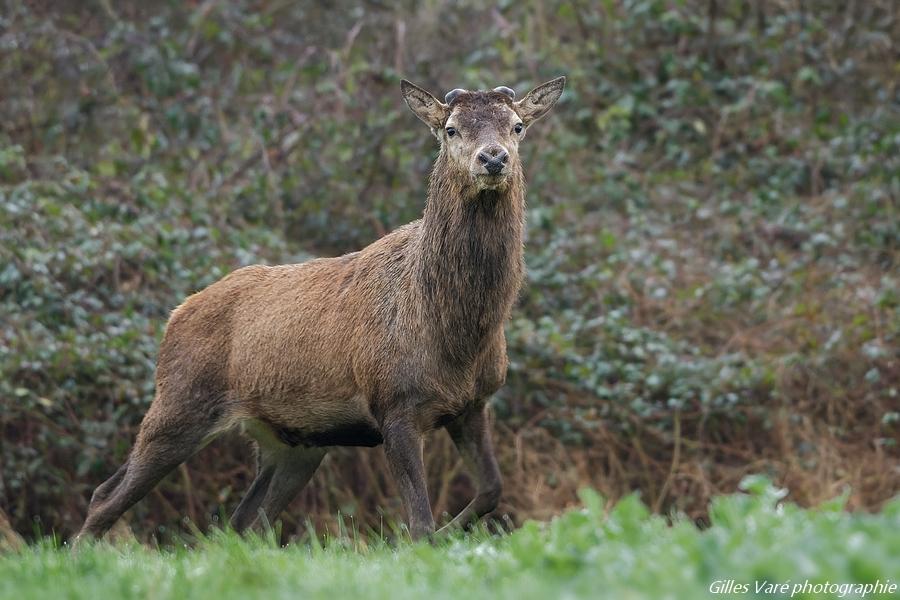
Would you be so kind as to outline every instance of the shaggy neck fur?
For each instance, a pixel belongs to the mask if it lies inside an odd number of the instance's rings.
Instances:
[[[442,150],[432,174],[424,216],[414,280],[422,299],[424,325],[444,352],[445,358],[462,365],[474,359],[487,341],[501,328],[508,317],[519,290],[524,270],[523,246],[525,195],[524,177],[519,166],[510,174],[509,185],[502,190],[478,190],[468,175],[455,172],[448,157]]]

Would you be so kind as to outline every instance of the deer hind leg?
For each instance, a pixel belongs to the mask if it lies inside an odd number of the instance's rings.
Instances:
[[[275,520],[286,507],[306,485],[312,477],[327,452],[325,448],[300,446],[292,447],[274,440],[269,435],[257,435],[251,428],[250,432],[258,441],[258,466],[257,475],[251,486],[232,516],[231,523],[236,531],[241,532],[260,522],[269,523]]]
[[[258,514],[258,510],[268,491],[275,469],[275,464],[265,464],[261,447],[257,446],[257,474],[250,487],[231,517],[231,525],[237,532],[242,532],[254,523]]]
[[[112,477],[98,487],[93,494],[84,525],[76,537],[76,543],[85,538],[98,538],[105,534],[122,514],[151,491],[162,478],[191,456],[213,437],[225,429],[218,425],[222,422],[221,411],[202,411],[195,406],[191,411],[185,405],[166,402],[157,397],[144,419],[134,446],[128,458]]]

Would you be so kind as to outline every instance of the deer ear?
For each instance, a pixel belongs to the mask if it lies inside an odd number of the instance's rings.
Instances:
[[[533,122],[547,113],[557,101],[562,94],[565,84],[566,78],[562,76],[545,83],[535,88],[519,101],[514,103],[517,111],[526,126]]]
[[[417,117],[425,123],[434,131],[441,128],[447,116],[447,105],[443,104],[432,95],[423,89],[406,80],[401,80],[401,90],[404,98],[407,104]]]

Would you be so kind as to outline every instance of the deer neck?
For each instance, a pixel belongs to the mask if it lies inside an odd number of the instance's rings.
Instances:
[[[442,154],[432,175],[423,220],[415,279],[423,307],[424,327],[430,332],[447,359],[457,363],[471,361],[496,334],[508,317],[519,290],[524,272],[523,242],[525,221],[524,178],[520,170],[511,174],[510,185],[503,190],[478,190],[464,179],[450,173]]]

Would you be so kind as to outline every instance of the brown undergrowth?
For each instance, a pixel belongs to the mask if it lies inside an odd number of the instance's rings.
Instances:
[[[790,500],[809,507],[847,493],[847,509],[876,511],[900,490],[897,446],[884,443],[883,426],[872,418],[878,409],[867,415],[847,401],[832,407],[813,396],[799,405],[802,418],[791,417],[799,406],[773,408],[764,419],[749,411],[714,426],[698,414],[681,414],[672,433],[635,418],[633,431],[627,434],[605,426],[593,431],[588,447],[565,446],[544,428],[530,423],[517,429],[495,422],[495,441],[505,485],[501,506],[495,516],[513,527],[528,519],[547,520],[578,504],[577,490],[591,486],[612,501],[636,491],[647,506],[664,513],[679,512],[704,523],[712,496],[736,492],[739,482],[748,474],[763,473],[788,490]],[[310,522],[320,534],[338,535],[343,531],[390,533],[392,524],[403,514],[381,448],[375,449],[338,449],[328,457],[313,480],[281,517],[284,540],[304,534]],[[182,522],[180,535],[188,535],[195,525],[203,529],[233,508],[252,477],[252,452],[235,434],[203,451],[158,488],[125,522],[141,521],[143,525]],[[458,512],[475,491],[447,434],[433,433],[425,448],[433,510],[437,516]],[[810,374],[789,373],[783,383],[795,389],[815,390]],[[149,539],[155,532],[140,526],[140,538]],[[834,433],[852,423],[853,436]]]

